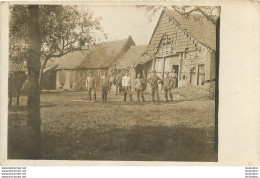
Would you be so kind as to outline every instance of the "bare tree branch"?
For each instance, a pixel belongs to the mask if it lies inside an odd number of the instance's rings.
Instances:
[[[216,21],[209,15],[202,10],[199,6],[195,6],[195,8],[191,10],[183,12],[182,12],[175,7],[177,6],[172,6],[173,9],[181,15],[183,15],[183,16],[191,14],[191,13],[196,11],[199,12],[208,20],[214,25],[216,26]]]

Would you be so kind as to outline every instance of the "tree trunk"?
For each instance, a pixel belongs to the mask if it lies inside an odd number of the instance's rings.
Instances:
[[[29,28],[29,56],[27,60],[28,70],[29,83],[28,94],[28,100],[27,123],[27,135],[28,143],[26,143],[26,149],[28,153],[25,155],[25,159],[39,159],[40,157],[41,137],[41,133],[40,129],[41,125],[40,114],[40,97],[39,82],[40,60],[40,56],[41,42],[40,38],[39,17],[39,5],[29,5],[28,9],[29,11],[29,19],[30,23]]]

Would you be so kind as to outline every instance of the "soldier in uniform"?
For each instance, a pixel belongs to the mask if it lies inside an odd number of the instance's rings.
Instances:
[[[140,102],[140,94],[143,102],[145,101],[143,92],[144,90],[144,79],[141,78],[141,74],[139,74],[141,73],[137,74],[137,79],[135,81],[135,86],[137,93],[137,101]]]
[[[92,91],[93,93],[95,103],[96,101],[96,79],[93,75],[93,74],[92,70],[86,80],[86,86],[88,90],[89,98],[90,101],[92,101]]]
[[[116,94],[121,94],[122,84],[122,75],[119,74],[121,73],[118,73],[116,79]]]
[[[171,90],[175,82],[173,78],[169,76],[169,72],[166,72],[166,75],[163,79],[163,87],[166,100],[168,103],[168,94],[173,102],[173,98]]]
[[[152,91],[151,90],[152,100],[154,103],[155,99],[155,94],[158,102],[159,101],[160,101],[158,88],[158,84],[162,82],[161,81],[160,76],[159,78],[156,74],[156,71],[153,71],[152,74],[153,75],[149,78],[148,82],[150,83]]]
[[[124,91],[124,100],[125,102],[128,94],[131,102],[132,100],[131,85],[131,79],[129,75],[129,74],[128,70],[125,74],[125,76],[123,76],[122,80],[122,84]]]
[[[102,98],[103,102],[106,102],[107,101],[107,97],[109,86],[109,75],[108,77],[107,72],[104,72],[104,74],[101,78],[100,85],[102,93]]]
[[[172,77],[174,81],[174,83],[172,87],[172,88],[176,88],[177,86],[177,82],[178,78],[177,80],[177,74],[175,69],[172,70],[173,74],[172,72]]]
[[[110,94],[111,87],[114,85],[116,85],[116,77],[118,73],[118,68],[117,70],[116,65],[114,62],[113,67],[109,72],[110,77],[109,80],[109,92]]]

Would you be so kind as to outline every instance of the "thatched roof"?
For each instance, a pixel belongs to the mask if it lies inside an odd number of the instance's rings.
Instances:
[[[147,47],[147,45],[139,45],[137,46],[131,46],[131,48],[124,54],[121,57],[117,62],[116,64],[118,69],[123,69],[136,66],[136,65],[144,60],[145,54]]]
[[[107,68],[114,62],[124,53],[126,52],[131,45],[135,45],[130,35],[128,39],[106,42],[95,45],[90,51],[86,50],[69,53],[61,57],[57,58],[53,58],[49,60],[44,71],[45,72],[51,69],[56,70],[71,70],[75,69],[98,68]]]
[[[83,68],[105,68],[109,67],[112,63],[116,62],[129,48],[131,45],[135,45],[135,44],[130,36],[130,40],[129,38],[124,40],[113,41],[100,44],[87,56],[80,66]]]

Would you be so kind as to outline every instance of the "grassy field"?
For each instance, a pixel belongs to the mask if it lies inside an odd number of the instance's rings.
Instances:
[[[143,103],[131,102],[122,102],[123,96],[112,94],[108,98],[108,103],[101,103],[100,93],[98,93],[98,98],[99,102],[95,103],[88,102],[87,93],[82,91],[80,92],[45,92],[41,94],[41,118],[42,122],[41,129],[42,144],[41,149],[41,158],[53,160],[118,160],[167,161],[217,161],[217,156],[214,152],[214,130],[215,108],[215,101],[208,98],[203,90],[187,87],[189,88],[178,89],[174,91],[174,101],[167,103],[163,101],[159,103],[152,103],[149,95],[145,95],[147,102]],[[26,98],[22,95],[20,106],[13,106],[9,108],[8,151],[8,159],[19,159],[23,158],[24,145],[26,138],[24,132],[26,121]],[[160,99],[164,100],[163,95]]]

